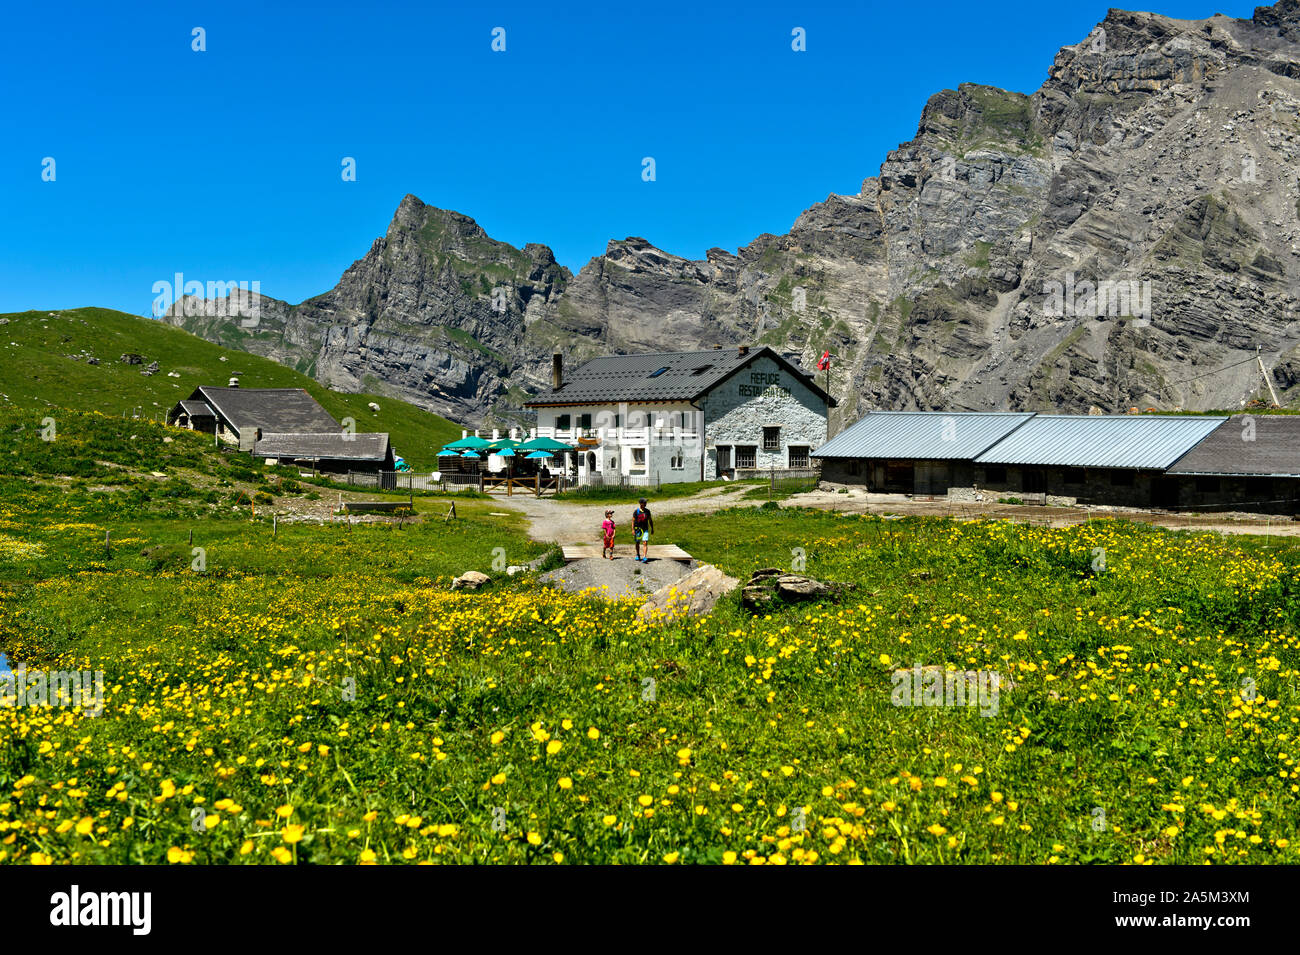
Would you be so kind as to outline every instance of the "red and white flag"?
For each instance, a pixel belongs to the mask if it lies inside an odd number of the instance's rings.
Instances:
[[[830,362],[830,353],[827,349],[818,361],[816,366],[818,370],[825,370],[829,368]]]

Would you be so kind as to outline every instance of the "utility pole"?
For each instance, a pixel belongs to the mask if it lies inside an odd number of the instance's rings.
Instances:
[[[1281,406],[1276,392],[1262,360],[1261,349],[1257,343],[1256,350],[1256,358],[1259,369],[1272,400],[1272,404],[1277,407]]]

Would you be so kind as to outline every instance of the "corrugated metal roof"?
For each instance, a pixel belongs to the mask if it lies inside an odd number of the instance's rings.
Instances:
[[[1100,416],[1037,415],[976,458],[976,463],[1079,467],[1101,467],[1147,469],[1165,469],[1184,455],[1228,419],[1223,417],[1131,415]]]
[[[688,352],[619,355],[595,358],[564,374],[560,389],[540,392],[526,406],[637,401],[690,401],[702,395],[735,372],[762,355],[774,360],[819,395],[824,395],[811,376],[770,348],[764,346],[749,349],[743,355],[735,348]]]
[[[812,457],[833,458],[877,458],[935,460],[972,459],[1034,417],[1033,413],[989,412],[921,412],[871,411],[853,425],[813,452]]]
[[[1231,476],[1257,476],[1300,477],[1300,416],[1286,415],[1235,415],[1179,459],[1168,471],[1172,474]]]

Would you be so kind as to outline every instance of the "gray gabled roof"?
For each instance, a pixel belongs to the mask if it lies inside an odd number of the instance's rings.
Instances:
[[[183,412],[192,417],[215,417],[214,413],[210,406],[203,401],[187,400],[183,400],[179,402],[179,406]]]
[[[281,388],[261,389],[253,388],[200,386],[189,400],[203,400],[238,431],[248,428],[259,428],[265,433],[310,433],[341,432],[341,425],[324,410],[304,388]]]
[[[1228,419],[1224,417],[1134,415],[1103,416],[1075,415],[1036,415],[975,459],[980,464],[1148,469],[1163,470],[1183,456]]]
[[[1171,474],[1234,476],[1263,476],[1300,477],[1300,415],[1234,415],[1178,460],[1167,471]]]
[[[741,354],[736,347],[701,351],[608,356],[592,359],[564,375],[561,389],[540,392],[526,406],[621,402],[626,401],[689,401],[697,399],[758,358],[766,357],[775,361],[819,396],[834,403],[807,373],[770,348],[762,346]]]
[[[812,457],[829,458],[877,458],[931,460],[973,459],[1033,417],[1032,413],[923,412],[871,411],[853,425],[813,452]]]
[[[389,433],[357,433],[351,434],[331,432],[327,433],[265,433],[255,444],[252,452],[255,457],[334,460],[385,461],[389,453]]]

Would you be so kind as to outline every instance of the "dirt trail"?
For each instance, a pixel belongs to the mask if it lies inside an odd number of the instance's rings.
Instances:
[[[959,502],[916,500],[894,494],[874,494],[855,490],[843,495],[829,490],[797,494],[780,504],[784,506],[805,506],[845,513],[911,516],[940,516],[958,519],[992,518],[1054,526],[1068,526],[1096,518],[1119,518],[1174,529],[1290,537],[1300,535],[1300,523],[1285,517],[1242,514],[1180,514],[1120,509],[997,504],[990,502]],[[530,535],[534,540],[564,543],[596,543],[605,509],[613,508],[623,538],[634,506],[631,502],[579,504],[544,498],[517,496],[497,498],[494,504],[523,512],[530,521]],[[685,513],[709,513],[732,506],[757,507],[765,501],[741,498],[754,485],[721,485],[688,497],[655,500],[652,494],[647,494],[654,517]]]
[[[494,505],[523,512],[530,521],[530,536],[535,540],[549,542],[598,544],[605,510],[613,509],[619,538],[624,542],[631,540],[631,515],[637,504],[633,502],[579,504],[552,499],[520,495],[494,499]],[[740,499],[753,485],[721,485],[688,497],[655,500],[653,493],[646,493],[652,515],[657,521],[660,516],[684,513],[707,513],[733,506],[758,506],[762,501]]]

